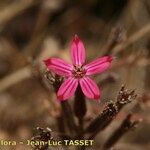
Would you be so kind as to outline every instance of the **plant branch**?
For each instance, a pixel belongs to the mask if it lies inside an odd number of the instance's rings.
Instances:
[[[39,0],[20,0],[18,1],[17,1],[9,5],[6,5],[6,7],[0,10],[0,27],[4,25],[13,18],[22,12],[26,9],[32,6],[33,5],[37,4],[37,2],[41,1]]]
[[[118,45],[113,48],[112,53],[114,55],[115,55],[120,52],[123,50],[121,49],[124,49],[131,45],[132,44],[136,42],[145,36],[149,34],[147,33],[150,33],[150,23],[146,25],[138,31],[128,38],[129,39],[125,41]]]
[[[141,120],[131,121],[131,119],[132,115],[130,114],[129,113],[122,123],[119,128],[115,131],[114,132],[109,138],[104,145],[104,149],[108,149],[112,147],[122,136],[130,130],[136,127],[137,125],[140,121]]]

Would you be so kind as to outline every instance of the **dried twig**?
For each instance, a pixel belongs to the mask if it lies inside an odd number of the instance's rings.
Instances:
[[[110,74],[106,76],[104,76],[106,77],[102,79],[102,80],[98,82],[98,86],[102,88],[105,87],[111,83],[117,83],[115,82],[119,79],[118,78],[117,74]]]
[[[0,81],[0,92],[4,90],[5,90],[13,85],[18,83],[24,80],[32,77],[32,70],[30,66],[27,66],[23,68],[7,76]]]
[[[39,11],[35,27],[30,41],[26,47],[25,47],[24,51],[27,56],[26,57],[30,56],[31,58],[31,55],[34,60],[37,56],[38,56],[41,43],[42,43],[47,30],[47,27],[49,19],[50,10],[46,7],[45,6],[45,1],[42,1],[40,10]]]
[[[67,102],[69,101],[64,101],[60,103],[62,110],[63,117],[65,120],[67,125],[70,132],[71,133],[73,133],[74,134],[77,129],[74,118],[73,112],[71,107],[69,103]],[[59,88],[62,83],[63,79],[62,81],[62,78],[57,75],[53,76],[52,74],[49,75],[50,72],[48,72],[47,78],[50,84],[53,85],[55,92],[56,94]]]
[[[98,117],[94,119],[86,129],[85,132],[90,133],[91,133],[89,137],[89,139],[94,139],[97,134],[101,131],[107,126],[109,125],[107,124],[111,124],[110,123],[114,118],[118,112],[117,107],[113,104],[115,103],[111,102],[108,104],[107,105],[103,111]]]
[[[90,124],[86,129],[85,132],[87,133],[91,133],[91,136],[90,134],[89,139],[93,139],[96,135],[110,124],[114,118],[125,105],[129,103],[134,99],[136,98],[136,96],[133,91],[130,92],[124,89],[124,86],[122,86],[121,90],[119,92],[116,102],[111,102],[107,104],[105,108],[99,116],[93,120]]]
[[[135,128],[135,127],[140,121],[141,120],[131,121],[131,119],[132,115],[130,114],[129,113],[122,123],[119,128],[115,131],[114,132],[109,138],[104,145],[103,149],[104,147],[104,149],[108,149],[112,147],[122,136],[130,130],[134,128]]]
[[[51,132],[52,132],[50,128],[42,129],[44,128],[38,127],[36,128],[37,132],[35,136],[33,136],[31,140],[34,141],[41,141],[46,142],[42,145],[35,145],[32,147],[36,150],[47,150],[48,148],[48,141],[52,139]]]
[[[0,92],[1,92],[14,85],[15,84],[16,84],[26,79],[31,78],[32,78],[34,74],[33,73],[33,67],[30,65],[28,65],[24,67],[20,69],[19,69],[16,71],[7,76],[0,80]],[[48,52],[45,50],[43,50],[36,59],[36,60],[34,61],[39,63],[39,61],[43,60],[45,58],[45,54]],[[56,54],[57,56],[58,51],[51,51],[53,52],[49,53],[49,55],[53,55]]]
[[[132,44],[135,42],[136,42],[142,38],[150,33],[150,23],[146,25],[138,31],[132,35],[125,41],[113,48],[112,53],[114,55],[115,55]]]
[[[38,4],[36,3],[41,1],[39,0],[20,0],[18,1],[11,3],[13,4],[7,5],[6,6],[6,7],[0,10],[0,27],[5,24],[14,17],[21,13],[22,12],[26,9],[32,6],[33,5]]]
[[[108,41],[106,44],[102,49],[106,50],[105,51],[104,55],[110,55],[110,54],[115,46],[118,44],[122,43],[125,39],[126,36],[124,31],[123,28],[120,27],[120,26],[116,26],[118,27],[113,28],[109,36]]]

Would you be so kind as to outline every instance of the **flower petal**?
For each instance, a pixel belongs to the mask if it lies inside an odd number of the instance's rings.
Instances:
[[[88,98],[93,99],[99,99],[100,97],[100,91],[98,87],[94,81],[88,77],[83,77],[85,78],[80,79],[80,85],[83,92]]]
[[[69,77],[60,87],[57,93],[57,97],[60,101],[65,100],[66,100],[72,96],[74,95],[72,94],[74,94],[76,89],[78,85],[78,80],[74,78],[70,77]]]
[[[81,65],[85,63],[85,50],[83,42],[79,39],[77,35],[75,35],[71,45],[71,54],[72,60],[74,65]]]
[[[100,73],[106,70],[110,66],[112,59],[112,57],[110,56],[106,56],[99,58],[88,64],[83,67],[86,69],[86,75],[90,75]]]
[[[71,71],[73,67],[73,66],[58,58],[50,58],[44,61],[45,65],[49,68],[48,69],[59,75],[64,76],[68,76],[72,75]]]

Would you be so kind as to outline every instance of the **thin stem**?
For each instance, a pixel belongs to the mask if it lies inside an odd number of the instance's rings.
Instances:
[[[136,42],[140,39],[144,37],[144,36],[149,34],[150,32],[150,23],[146,25],[138,31],[128,38],[129,39],[125,41],[118,45],[113,48],[112,52],[114,55],[118,53],[132,44]]]

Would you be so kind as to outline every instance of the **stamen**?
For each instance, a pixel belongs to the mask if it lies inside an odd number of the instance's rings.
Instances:
[[[84,66],[80,66],[76,65],[75,67],[74,65],[74,70],[72,71],[72,75],[73,74],[75,78],[82,78],[85,74],[86,72],[84,68],[82,67]]]

